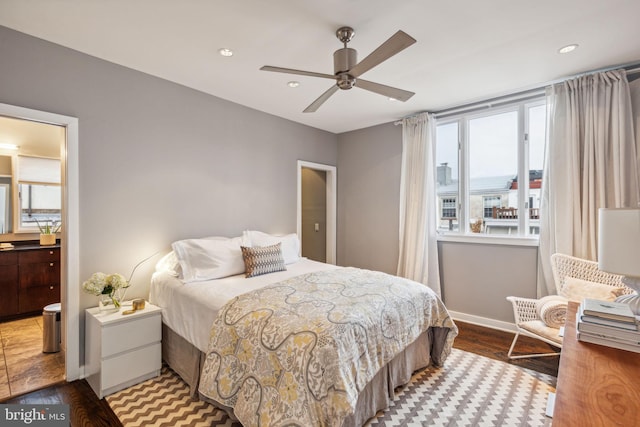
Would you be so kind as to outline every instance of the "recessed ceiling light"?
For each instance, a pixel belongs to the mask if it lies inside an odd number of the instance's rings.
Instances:
[[[18,148],[18,146],[14,144],[6,143],[0,143],[0,149],[15,150],[19,149]]]
[[[578,46],[578,44],[570,44],[559,49],[558,52],[558,53],[563,54],[571,52],[575,50]]]
[[[397,101],[397,99],[390,97],[387,99],[390,101]]]
[[[290,87],[293,88],[299,87],[298,86],[301,84],[297,81],[290,81],[286,84]]]
[[[229,57],[233,56],[233,51],[230,49],[226,48],[222,48],[218,50],[219,54],[225,57]]]

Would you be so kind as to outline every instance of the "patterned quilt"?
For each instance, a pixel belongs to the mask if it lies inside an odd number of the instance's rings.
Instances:
[[[425,285],[384,273],[352,268],[341,268],[301,275],[242,295],[232,300],[222,308],[212,327],[209,346],[201,378],[199,390],[202,395],[222,405],[233,408],[235,415],[244,426],[340,426],[345,417],[354,411],[359,393],[381,368],[431,326],[450,328],[439,362],[443,362],[449,354],[457,329],[440,299]]]

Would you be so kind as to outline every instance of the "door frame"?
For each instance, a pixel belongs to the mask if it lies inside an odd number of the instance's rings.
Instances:
[[[302,239],[302,169],[305,168],[316,170],[320,170],[326,172],[326,260],[327,264],[336,264],[337,260],[336,251],[337,240],[336,236],[337,232],[337,226],[336,222],[337,216],[337,168],[334,166],[311,162],[298,160],[297,165],[297,233],[301,241]]]
[[[63,227],[61,231],[61,329],[63,348],[65,355],[65,373],[67,383],[84,376],[80,364],[80,314],[79,291],[79,193],[78,118],[6,104],[0,103],[0,115],[13,118],[39,122],[64,127],[66,136],[63,146],[60,147],[62,171],[61,178]]]

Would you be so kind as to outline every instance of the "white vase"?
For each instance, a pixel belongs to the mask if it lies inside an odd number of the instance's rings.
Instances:
[[[104,313],[115,312],[119,311],[120,307],[120,303],[118,297],[111,297],[107,295],[101,295],[99,302],[99,310]]]

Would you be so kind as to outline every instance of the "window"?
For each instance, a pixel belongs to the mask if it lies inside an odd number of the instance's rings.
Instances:
[[[437,191],[440,198],[439,203],[441,215],[439,222],[439,229],[444,230],[458,230],[458,214],[457,210],[458,190],[458,122],[448,123],[437,127],[436,132],[437,150],[436,154],[437,170]]]
[[[18,193],[20,210],[19,225],[19,230],[32,232],[37,230],[38,222],[42,224],[47,221],[61,221],[61,164],[60,160],[34,157],[18,156]]]
[[[472,224],[482,223],[481,234],[505,234],[521,236],[533,236],[539,234],[539,207],[546,129],[546,107],[542,97],[533,101],[522,101],[477,112],[470,112],[438,119],[436,130],[437,191],[441,213],[439,232],[470,233]],[[456,212],[453,225],[444,213]]]
[[[457,215],[456,214],[456,199],[454,198],[450,198],[446,199],[443,199],[442,204],[442,218],[445,219],[455,219]]]
[[[457,218],[456,199],[454,198],[447,198],[442,200],[441,213],[441,221],[446,223],[447,221],[448,223],[447,229],[452,230],[455,222],[457,222]]]
[[[483,198],[484,212],[484,218],[491,218],[495,217],[494,214],[494,208],[501,208],[501,196],[486,196]]]

